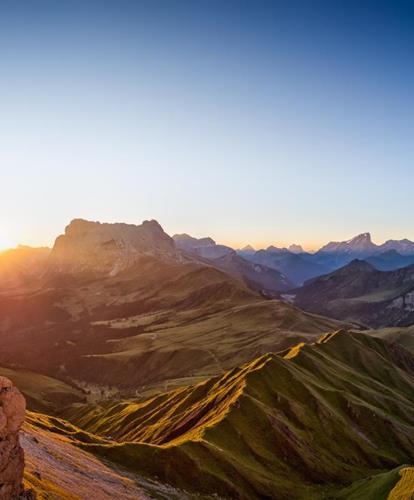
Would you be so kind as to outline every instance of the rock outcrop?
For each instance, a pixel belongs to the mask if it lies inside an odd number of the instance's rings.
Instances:
[[[50,268],[59,271],[68,271],[72,272],[87,271],[106,272],[113,276],[126,269],[135,263],[144,256],[154,256],[158,258],[178,258],[174,242],[163,230],[156,220],[145,221],[140,225],[136,225],[120,223],[103,223],[88,221],[80,219],[75,219],[65,228],[65,233],[57,238],[51,253],[49,264]]]
[[[19,442],[19,431],[24,420],[25,416],[25,400],[19,390],[14,386],[10,380],[4,377],[0,377],[0,499],[7,500],[23,498],[28,498],[23,489],[24,453]]]

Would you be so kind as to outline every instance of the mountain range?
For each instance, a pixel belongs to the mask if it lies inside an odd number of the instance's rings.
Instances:
[[[372,242],[370,233],[362,233],[349,240],[341,242],[330,242],[319,249],[317,253],[328,253],[333,252],[338,253],[350,253],[353,255],[359,254],[361,256],[366,256],[386,252],[393,249],[403,255],[414,255],[414,242],[407,239],[399,240],[387,240],[385,243],[378,245]]]
[[[74,220],[57,239],[45,265],[43,261],[36,274],[31,268],[31,279],[12,287],[0,288],[0,334],[2,338],[0,365],[25,368],[90,390],[123,391],[130,394],[150,385],[186,382],[191,378],[200,378],[216,374],[268,351],[286,347],[289,343],[311,339],[327,330],[340,327],[342,323],[302,312],[281,301],[273,301],[250,285],[238,269],[225,272],[209,260],[180,250],[155,220],[141,225],[105,224]],[[262,267],[243,261],[247,269]],[[242,258],[230,252],[238,264]],[[280,273],[269,271],[278,278]]]
[[[298,246],[294,246],[295,250],[270,246],[266,249],[252,252],[244,249],[239,250],[239,254],[254,262],[266,265],[284,273],[289,280],[299,286],[309,279],[326,274],[340,268],[355,259],[365,259],[369,261],[380,270],[394,270],[414,263],[414,243],[406,239],[402,240],[390,240],[380,245],[373,244],[370,233],[363,233],[349,240],[341,242],[331,242],[323,246],[315,253],[300,252]]]
[[[103,499],[120,498],[210,499],[215,498],[323,499],[347,498],[375,500],[414,490],[414,411],[412,396],[414,389],[414,264],[397,270],[379,271],[372,263],[409,262],[410,254],[391,249],[371,253],[373,244],[367,236],[311,254],[273,247],[263,250],[244,249],[242,254],[209,238],[197,239],[185,234],[170,237],[154,219],[140,224],[111,224],[75,219],[56,240],[52,249],[19,248],[0,254],[0,375],[9,377],[26,396],[29,411],[21,442],[26,454],[26,486],[43,498],[88,498],[97,487]],[[351,258],[357,251],[360,258],[325,274],[334,259]],[[306,273],[310,278],[300,288],[294,286]],[[290,280],[287,273],[272,268],[283,265],[296,280]]]
[[[253,289],[270,294],[274,294],[274,292],[286,291],[290,289],[294,286],[294,282],[290,281],[283,273],[273,267],[257,262],[253,263],[239,255],[237,252],[230,247],[218,244],[211,238],[205,238],[197,239],[185,234],[172,236],[178,248],[187,252],[194,256],[204,259],[211,264],[218,268],[223,270],[231,275],[241,279]]]
[[[410,325],[414,323],[414,265],[392,271],[378,271],[368,261],[354,260],[352,262],[332,273],[309,280],[300,288],[294,291],[294,304],[304,309],[333,317],[360,323],[370,327],[399,326]]]

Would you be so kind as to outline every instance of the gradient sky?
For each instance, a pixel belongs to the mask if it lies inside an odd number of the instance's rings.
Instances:
[[[357,233],[371,231],[375,240],[408,237],[414,240],[414,3],[410,1],[268,1],[173,1],[84,1],[1,0],[0,5],[0,247],[14,243],[50,244],[72,218],[138,223],[155,217],[169,233],[186,232],[198,236],[210,235],[218,241],[233,245],[252,243],[257,246],[298,242],[312,248],[328,240],[345,240]]]

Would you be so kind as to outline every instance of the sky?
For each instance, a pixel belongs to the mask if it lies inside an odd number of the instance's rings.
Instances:
[[[414,63],[414,3],[408,0],[370,1],[222,0],[48,1],[0,0],[0,248],[17,244],[50,245],[72,218],[139,223],[146,219],[157,219],[169,234],[185,232],[199,237],[208,235],[231,246],[301,243],[310,250],[330,240],[343,240],[369,230],[378,243],[390,238],[414,238]]]

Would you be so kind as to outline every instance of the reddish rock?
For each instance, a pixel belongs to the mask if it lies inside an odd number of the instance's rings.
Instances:
[[[18,433],[24,421],[26,404],[24,398],[18,389],[14,386],[10,380],[4,377],[0,377],[0,499],[5,500],[24,498],[23,482],[24,462],[24,452],[20,445]]]

